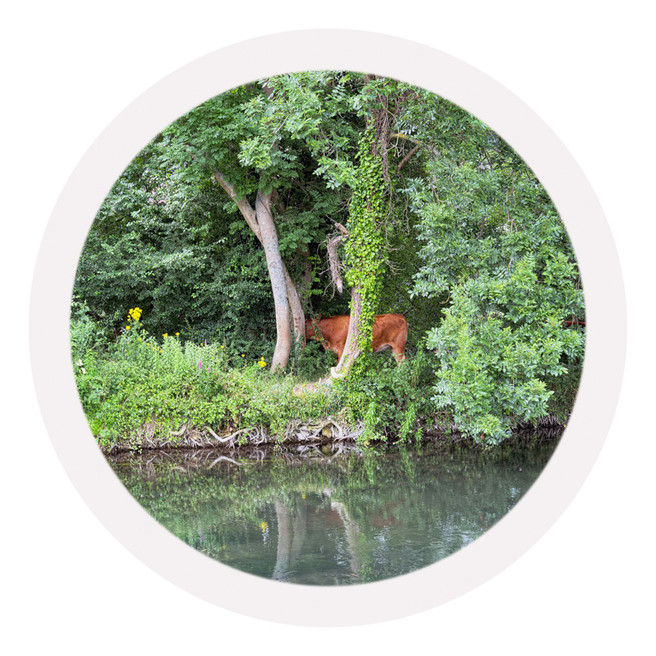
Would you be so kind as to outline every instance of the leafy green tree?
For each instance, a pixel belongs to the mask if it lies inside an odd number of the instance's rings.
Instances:
[[[281,77],[245,86],[212,99],[195,109],[166,130],[163,135],[169,142],[172,155],[179,163],[178,176],[204,179],[210,173],[233,202],[264,249],[275,307],[277,341],[271,365],[272,370],[286,367],[292,349],[291,324],[296,344],[304,343],[305,317],[297,282],[291,276],[281,253],[281,238],[286,250],[305,257],[304,267],[306,281],[309,267],[307,247],[322,221],[318,218],[308,220],[310,215],[332,206],[325,198],[331,187],[336,188],[349,173],[348,160],[336,159],[333,166],[329,157],[340,144],[348,145],[348,120],[344,121],[331,106],[343,105],[348,96],[342,92],[339,76],[331,73],[311,73]],[[304,223],[287,228],[286,210],[303,206]],[[328,179],[330,183],[319,188],[317,175]],[[337,88],[334,93],[326,93],[325,87]]]
[[[180,181],[168,157],[165,140],[159,138],[149,145],[130,165],[116,183],[102,205],[92,226],[79,262],[74,294],[88,306],[88,313],[110,334],[118,335],[124,326],[128,308],[139,305],[144,311],[144,326],[155,335],[179,332],[188,340],[232,340],[237,348],[245,348],[247,334],[261,335],[268,329],[272,309],[263,253],[252,248],[252,238],[231,215],[223,210],[221,200],[210,180],[198,185]]]
[[[438,377],[434,399],[438,408],[450,408],[456,425],[467,434],[492,444],[508,436],[518,421],[532,422],[548,414],[556,380],[579,369],[584,347],[583,333],[568,326],[567,320],[584,316],[583,294],[573,251],[555,208],[530,169],[495,135],[480,124],[472,126],[479,139],[471,139],[468,159],[460,159],[462,148],[440,149],[426,165],[427,177],[414,180],[409,190],[415,212],[421,217],[419,228],[423,264],[415,276],[414,295],[442,298],[445,305],[442,320],[428,332],[427,346],[436,352]]]

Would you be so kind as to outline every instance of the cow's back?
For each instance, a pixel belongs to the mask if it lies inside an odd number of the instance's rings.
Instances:
[[[331,345],[339,346],[341,343],[342,349],[346,341],[350,318],[348,315],[339,315],[320,319],[319,324],[320,330],[325,340]]]
[[[402,314],[384,314],[375,316],[372,334],[372,351],[377,352],[390,347],[398,360],[404,360],[408,329],[407,321]],[[340,360],[347,340],[350,315],[340,315],[314,320],[308,319],[306,323],[306,339],[319,339],[327,350],[332,350]]]

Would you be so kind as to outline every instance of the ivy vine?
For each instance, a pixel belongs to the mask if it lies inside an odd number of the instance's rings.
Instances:
[[[361,306],[359,341],[358,346],[365,352],[370,351],[374,319],[382,289],[385,269],[384,244],[384,232],[381,225],[386,211],[385,201],[387,185],[384,177],[383,162],[376,146],[376,129],[373,123],[366,129],[359,146],[359,164],[356,174],[356,183],[352,197],[349,215],[349,238],[345,245],[346,282],[360,292]]]

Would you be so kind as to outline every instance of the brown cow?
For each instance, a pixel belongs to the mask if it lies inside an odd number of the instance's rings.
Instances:
[[[408,331],[408,325],[406,319],[400,314],[384,314],[375,316],[374,320],[372,340],[372,351],[377,352],[391,348],[398,362],[405,360],[405,349]],[[347,337],[350,317],[345,315],[321,318],[320,315],[314,319],[306,319],[306,328],[305,335],[306,339],[315,339],[320,341],[326,350],[331,350],[336,353],[339,363],[343,353]]]

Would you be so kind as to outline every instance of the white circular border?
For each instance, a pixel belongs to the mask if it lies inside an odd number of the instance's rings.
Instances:
[[[34,275],[30,313],[30,338],[33,374],[41,410],[57,453],[76,488],[100,520],[129,550],[161,575],[199,597],[245,615],[286,623],[322,626],[357,625],[393,619],[434,607],[470,590],[502,570],[537,541],[569,504],[591,469],[609,429],[619,393],[626,346],[626,309],[620,266],[611,235],[595,194],[571,155],[541,119],[509,91],[478,70],[439,51],[403,39],[365,32],[334,30],[310,30],[267,36],[227,47],[183,67],[148,90],[119,115],[96,140],[72,174],[55,207],[43,239]],[[93,218],[111,186],[138,151],[159,131],[197,104],[248,81],[287,72],[321,69],[365,71],[410,82],[451,100],[487,123],[519,153],[540,179],[559,210],[575,249],[585,288],[587,328],[586,357],[576,405],[565,434],[544,471],[516,507],[479,539],[447,558],[421,570],[381,582],[343,587],[317,587],[280,583],[246,574],[210,559],[184,544],[148,515],[113,474],[93,440],[76,392],[70,357],[69,336],[70,298],[77,262]]]

